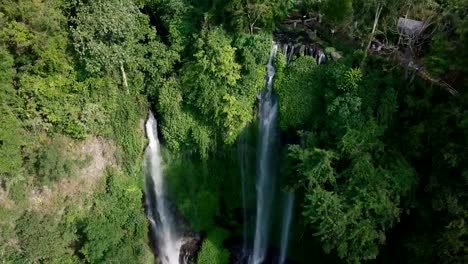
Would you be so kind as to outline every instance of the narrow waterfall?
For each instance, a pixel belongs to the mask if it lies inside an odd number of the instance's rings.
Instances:
[[[290,44],[283,44],[282,49],[282,51],[285,57],[286,61],[287,64],[292,63],[294,59],[300,56],[310,56],[314,58],[318,65],[327,63],[327,57],[324,50],[318,46],[314,46],[315,48],[312,47],[308,45],[300,44],[294,44],[288,43]]]
[[[253,254],[249,262],[253,264],[262,263],[265,258],[268,244],[269,230],[271,219],[271,210],[274,188],[274,172],[271,165],[273,144],[275,137],[275,126],[278,109],[276,99],[272,93],[273,78],[275,74],[274,61],[278,47],[275,42],[272,47],[270,56],[267,67],[266,89],[260,94],[259,113],[259,129],[258,166],[258,176],[256,185],[257,193],[255,236]]]
[[[319,65],[326,62],[326,58],[325,54],[323,50],[319,50],[317,53],[317,64]]]
[[[157,122],[152,113],[150,113],[145,126],[149,143],[146,150],[146,170],[147,174],[145,178],[145,195],[148,208],[146,213],[151,224],[152,230],[155,236],[160,260],[161,264],[179,264],[180,247],[182,242],[176,233],[173,218],[169,209],[165,193],[165,189],[162,168],[162,158],[160,152],[160,148],[157,131]]]
[[[291,45],[291,49],[289,55],[287,59],[287,63],[290,63],[293,57],[295,50],[295,46],[293,45]]]
[[[289,239],[289,231],[292,218],[293,207],[294,201],[294,194],[290,192],[288,192],[285,196],[285,202],[283,214],[283,220],[281,234],[280,255],[278,264],[281,264],[286,263],[285,262],[287,255]]]
[[[248,224],[247,199],[247,178],[248,162],[249,162],[248,158],[246,138],[245,131],[240,136],[238,143],[238,156],[240,165],[241,181],[242,209],[243,207],[243,235],[242,254],[242,258],[246,258],[248,255],[248,244],[247,240],[248,230],[249,222]]]

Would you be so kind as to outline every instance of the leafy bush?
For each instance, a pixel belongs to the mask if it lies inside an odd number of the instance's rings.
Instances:
[[[384,135],[395,115],[397,99],[391,77],[380,77],[380,71],[373,72],[364,79],[360,69],[354,69],[345,64],[334,62],[318,68],[323,76],[310,81],[319,85],[324,91],[322,99],[324,114],[315,120],[303,119],[303,126],[309,125],[310,132],[300,133],[300,145],[289,145],[289,160],[288,169],[292,188],[304,190],[303,213],[305,220],[319,239],[324,251],[328,253],[335,251],[339,257],[349,262],[359,262],[376,258],[379,252],[379,247],[385,243],[386,237],[385,232],[399,221],[402,206],[401,199],[408,195],[417,181],[415,171],[404,157],[396,149],[388,150],[389,146],[384,144]]]
[[[0,178],[6,177],[10,178],[16,175],[20,172],[22,166],[22,162],[21,147],[23,144],[24,136],[25,134],[18,119],[13,116],[10,112],[4,112],[0,107],[0,123],[2,124],[2,128],[0,130]]]
[[[174,78],[170,78],[159,88],[157,108],[162,117],[161,130],[169,148],[174,151],[186,150],[199,155],[203,158],[216,151],[218,147],[233,144],[243,129],[253,118],[253,111],[256,95],[264,86],[265,64],[267,60],[268,50],[271,45],[271,36],[261,35],[256,36],[240,35],[234,40],[220,27],[212,28],[205,23],[194,45],[194,54],[192,59],[187,61],[182,68],[180,81]]]
[[[63,178],[72,176],[74,169],[74,161],[68,159],[66,155],[66,149],[64,149],[65,142],[62,137],[56,136],[49,141],[51,142],[46,141],[42,143],[42,144],[33,155],[32,161],[32,171],[33,175],[36,175],[40,183],[47,184],[57,181]]]
[[[114,132],[114,136],[119,147],[118,156],[119,161],[122,165],[124,170],[128,175],[135,176],[140,175],[141,169],[142,153],[144,146],[143,136],[139,128],[140,123],[143,115],[143,104],[128,95],[120,94],[114,99],[119,102],[112,111],[112,124]]]
[[[353,68],[346,70],[340,77],[337,81],[338,82],[338,86],[337,88],[344,91],[356,91],[359,86],[359,84],[362,79],[362,73],[360,69],[358,68],[356,69]]]
[[[17,175],[14,180],[10,182],[8,190],[8,194],[9,198],[16,202],[17,204],[22,206],[23,205],[27,202],[28,194],[28,190],[31,188],[26,180],[24,176]]]
[[[57,219],[55,215],[49,215],[33,212],[26,212],[22,217],[17,220],[16,226],[16,230],[21,248],[25,255],[30,261],[35,262],[62,263],[77,263],[77,258],[73,255],[73,251],[70,244],[76,239],[75,230],[66,227]]]
[[[139,11],[138,6],[134,1],[120,1],[115,2],[103,1],[98,1],[100,0],[76,5],[76,16],[73,18],[74,26],[71,31],[76,50],[85,64],[86,70],[93,74],[97,73],[110,72],[117,69],[122,65],[131,62],[135,53],[138,48],[138,42],[146,37],[145,30],[149,30],[148,17],[144,15]]]
[[[147,231],[147,222],[141,205],[142,193],[140,188],[135,180],[118,173],[118,172],[111,170],[107,172],[106,183],[106,192],[96,194],[93,199],[94,203],[92,207],[80,224],[82,228],[80,232],[82,236],[82,246],[80,251],[85,257],[88,262],[93,263],[105,261],[108,262],[122,262],[126,263],[141,262],[141,259],[145,257],[145,244]]]
[[[229,251],[223,247],[222,242],[228,237],[229,233],[223,229],[217,228],[210,231],[205,239],[202,244],[202,246],[197,259],[197,264],[224,264],[228,263],[229,257]]]
[[[274,88],[279,98],[280,128],[286,130],[294,128],[298,128],[309,120],[313,119],[313,115],[320,115],[320,94],[322,93],[318,78],[320,76],[315,72],[316,62],[312,57],[308,57],[302,56],[287,66],[284,70],[280,69]]]
[[[332,55],[330,54],[334,52],[337,50],[333,47],[326,47],[325,50],[325,54],[329,56]]]

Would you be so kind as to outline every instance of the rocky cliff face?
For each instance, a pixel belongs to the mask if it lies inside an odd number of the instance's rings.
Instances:
[[[190,232],[184,233],[183,236],[183,243],[180,250],[180,263],[190,263],[195,260],[198,252],[201,246],[201,242],[202,242],[200,235],[191,231]]]
[[[312,19],[297,19],[295,20],[286,20],[274,31],[274,38],[286,59],[287,64],[291,62],[296,58],[300,56],[310,56],[314,58],[318,64],[324,64],[329,60],[338,60],[343,56],[334,49],[325,49],[323,41],[321,41],[317,35],[317,31],[314,27],[316,21]]]
[[[104,174],[104,170],[109,166],[116,166],[115,155],[116,148],[114,143],[110,140],[105,139],[98,137],[93,137],[80,141],[71,140],[67,138],[63,138],[63,147],[60,154],[66,159],[77,163],[72,170],[69,177],[63,179],[52,185],[37,187],[31,190],[29,197],[30,208],[37,211],[52,211],[56,209],[55,201],[60,201],[66,199],[75,203],[80,203],[80,194],[91,194],[94,190]]]

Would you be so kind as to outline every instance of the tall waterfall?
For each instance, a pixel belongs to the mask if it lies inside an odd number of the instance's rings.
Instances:
[[[250,259],[250,263],[254,264],[261,263],[265,260],[268,243],[269,231],[271,216],[271,210],[274,188],[274,172],[271,165],[273,144],[275,137],[275,125],[277,117],[278,108],[276,100],[272,93],[273,78],[275,74],[274,61],[278,46],[274,43],[272,47],[269,60],[267,66],[267,70],[266,89],[260,94],[259,115],[259,122],[258,169],[258,177],[256,185],[257,191],[257,203],[255,233],[253,255]]]
[[[150,113],[145,126],[149,143],[146,149],[146,168],[147,174],[145,178],[145,190],[146,202],[148,207],[147,214],[149,220],[156,239],[160,260],[162,264],[179,264],[179,260],[181,240],[176,233],[173,218],[169,209],[165,194],[164,179],[162,171],[162,160],[160,152],[160,147],[157,132],[157,123],[152,113]]]
[[[238,143],[238,153],[240,166],[241,180],[241,193],[242,197],[243,219],[243,235],[242,254],[242,258],[248,256],[248,249],[247,236],[248,232],[247,201],[247,178],[248,162],[246,136],[244,131],[240,136]]]
[[[278,264],[284,264],[287,256],[289,237],[289,231],[292,218],[293,207],[294,201],[294,194],[289,192],[285,195],[285,202],[283,214],[283,220],[281,234],[280,255]]]

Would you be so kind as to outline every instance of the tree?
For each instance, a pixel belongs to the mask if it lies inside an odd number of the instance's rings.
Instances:
[[[33,262],[66,263],[78,263],[76,256],[73,256],[73,251],[71,247],[71,244],[76,238],[74,229],[67,229],[65,225],[58,220],[55,216],[42,214],[33,212],[27,212],[16,222],[16,230],[21,248],[29,260]]]
[[[285,0],[276,0],[272,1],[260,0],[232,0],[227,6],[227,10],[231,15],[234,28],[240,31],[244,30],[248,28],[249,33],[253,35],[256,25],[267,28],[271,28],[276,21],[286,14],[287,10],[291,7],[293,1]]]
[[[22,166],[22,162],[21,147],[24,144],[23,139],[24,132],[22,128],[18,119],[10,112],[2,112],[0,119],[2,124],[2,128],[0,130],[0,178],[9,178],[15,176],[20,170]]]
[[[15,105],[16,98],[12,83],[15,72],[13,65],[13,58],[5,49],[0,48],[0,118],[2,126],[0,130],[0,178],[14,176],[14,174],[18,173],[22,165],[21,147],[23,144],[23,140],[24,132],[19,121],[14,114],[10,105]]]
[[[350,0],[330,0],[326,1],[321,3],[321,4],[324,11],[325,17],[330,20],[333,24],[334,26],[339,25],[347,20],[347,19],[352,18],[353,9],[352,8],[352,1]]]
[[[422,97],[419,90],[417,90],[407,96],[403,106],[405,110],[401,114],[401,123],[406,125],[396,132],[401,134],[401,145],[405,147],[405,156],[415,164],[420,178],[420,185],[414,201],[415,205],[412,213],[414,222],[419,224],[412,226],[411,233],[403,238],[410,253],[411,261],[415,263],[464,263],[466,256],[466,248],[467,224],[465,220],[468,214],[468,207],[465,201],[467,196],[466,191],[467,184],[466,180],[468,169],[466,162],[468,155],[465,145],[467,134],[466,97],[466,93],[458,97],[448,97],[440,91],[427,91]],[[428,89],[425,87],[420,87],[419,89]]]
[[[114,262],[139,262],[144,255],[145,241],[145,237],[147,233],[147,225],[143,210],[140,203],[142,196],[141,190],[132,179],[111,170],[107,172],[106,185],[106,192],[95,195],[92,208],[86,215],[81,224],[82,228],[83,243],[80,250],[88,262],[93,263],[105,261]]]
[[[202,31],[195,45],[196,49],[194,56],[195,61],[189,63],[185,65],[181,79],[184,94],[188,100],[187,103],[193,105],[201,115],[203,121],[209,123],[214,122],[218,131],[223,131],[223,139],[227,142],[232,142],[233,135],[237,135],[241,128],[246,122],[245,118],[246,114],[241,114],[240,118],[241,123],[225,123],[231,121],[237,121],[237,117],[232,120],[225,120],[231,114],[237,115],[237,111],[245,112],[249,109],[236,107],[236,111],[229,110],[230,107],[241,106],[238,101],[235,91],[236,84],[240,77],[240,71],[241,67],[235,60],[235,48],[231,46],[231,40],[220,27],[210,30],[205,27]]]
[[[315,78],[312,82],[317,82],[325,91],[323,97],[316,98],[325,106],[325,117],[314,121],[303,119],[296,128],[306,127],[310,130],[301,134],[300,145],[289,145],[290,188],[305,191],[302,213],[306,222],[320,240],[326,253],[336,251],[339,257],[350,263],[356,263],[376,258],[380,247],[385,243],[387,230],[398,222],[401,212],[401,198],[409,195],[417,180],[415,172],[406,159],[396,150],[385,151],[385,145],[382,139],[387,125],[378,125],[372,114],[378,105],[360,95],[370,92],[364,89],[365,85],[360,70],[336,63],[325,66],[323,70],[328,78]],[[387,107],[389,114],[394,114],[391,107]],[[392,120],[390,117],[383,120]],[[313,123],[306,126],[308,122]]]
[[[227,231],[218,228],[211,231],[210,232],[205,240],[203,241],[200,252],[197,259],[197,264],[207,264],[212,263],[223,264],[228,263],[229,257],[229,251],[223,248],[222,245],[223,242],[226,238],[229,235]]]
[[[71,30],[75,48],[83,61],[87,71],[94,74],[102,71],[106,72],[110,72],[116,69],[120,69],[125,83],[125,64],[133,63],[142,54],[137,54],[139,42],[144,40],[146,36],[154,36],[154,29],[151,30],[148,26],[148,18],[140,12],[137,4],[133,1],[120,1],[99,0],[86,2],[78,1],[76,15],[72,20],[74,25]]]
[[[160,34],[162,38],[167,38],[171,49],[180,57],[180,53],[188,43],[190,34],[194,31],[194,27],[198,21],[193,21],[193,7],[187,0],[154,0],[147,4],[151,10],[153,16],[158,16],[162,22],[167,35]]]
[[[318,115],[322,110],[320,99],[322,91],[313,79],[320,77],[316,72],[316,61],[311,57],[302,56],[289,65],[285,66],[284,70],[278,69],[276,76],[276,80],[274,88],[278,95],[279,99],[280,127],[284,130],[299,128],[304,124],[315,119],[313,115]],[[277,60],[277,68],[281,67],[282,63]],[[283,54],[279,54],[279,60],[284,60]]]
[[[376,4],[374,18],[372,29],[368,37],[367,43],[365,47],[363,58],[361,62],[361,68],[363,68],[365,61],[367,57],[368,51],[374,38],[375,33],[377,29],[378,24],[380,19],[381,14],[385,4],[385,1],[381,0],[383,1],[378,0]]]
[[[348,131],[340,141],[341,151],[319,149],[312,146],[306,147],[290,146],[290,155],[299,162],[294,172],[302,176],[299,183],[306,189],[303,214],[306,220],[315,231],[315,235],[322,241],[326,253],[336,250],[339,257],[351,263],[355,263],[365,260],[375,259],[379,251],[379,247],[385,243],[385,232],[398,221],[400,213],[399,202],[401,196],[406,196],[416,180],[413,171],[406,161],[399,159],[385,167],[376,164],[376,160],[370,152],[376,151],[378,142],[364,134],[371,131]],[[336,164],[350,164],[342,170],[338,168]]]
[[[468,48],[468,19],[464,11],[468,8],[468,4],[464,1],[448,0],[437,5],[435,23],[430,48],[425,50],[423,61],[429,72],[436,76],[443,76],[447,74],[453,74],[458,71],[466,74],[467,70],[465,66],[468,59],[467,46]]]

